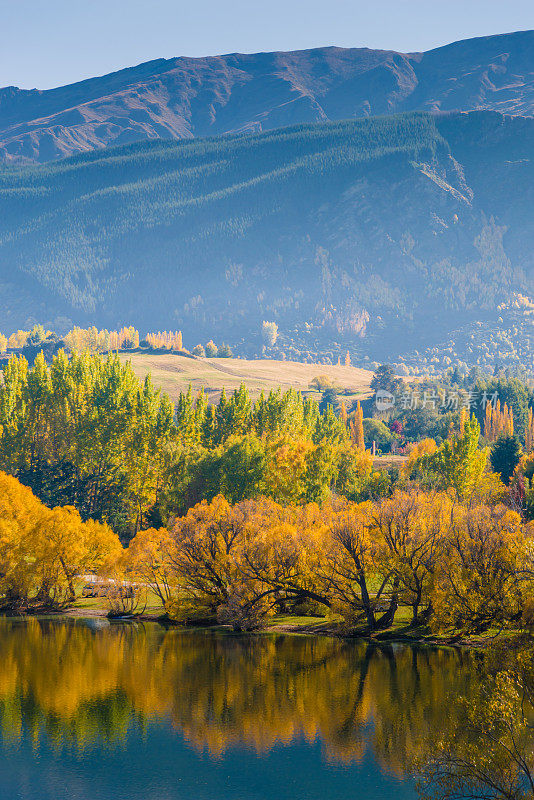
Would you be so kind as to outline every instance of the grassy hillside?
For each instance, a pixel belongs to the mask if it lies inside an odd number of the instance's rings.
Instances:
[[[322,375],[328,375],[336,385],[344,389],[343,395],[355,399],[369,395],[372,372],[354,367],[318,365],[275,360],[215,359],[194,359],[175,355],[134,353],[130,355],[122,353],[121,360],[130,361],[137,376],[142,380],[150,371],[155,386],[161,388],[175,401],[181,390],[186,392],[190,384],[193,390],[204,389],[212,402],[217,401],[223,388],[229,393],[244,383],[254,399],[263,391],[267,393],[271,390],[293,388],[319,398],[319,392],[311,391],[309,385],[313,378]]]
[[[452,330],[481,321],[499,330],[500,306],[518,294],[534,295],[534,119],[510,118],[487,112],[436,117],[419,113],[332,124],[297,126],[259,135],[243,135],[181,143],[156,142],[109,150],[37,167],[0,170],[0,330],[11,330],[37,319],[58,330],[72,322],[113,327],[131,323],[144,330],[181,327],[187,340],[204,341],[212,336],[241,346],[241,353],[258,353],[262,319],[278,322],[281,347],[289,359],[315,352],[333,341],[351,349],[352,354],[382,360],[445,340]]]

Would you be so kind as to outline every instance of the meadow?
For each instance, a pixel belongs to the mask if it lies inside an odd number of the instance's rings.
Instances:
[[[276,360],[249,360],[234,358],[203,358],[195,359],[170,353],[120,353],[122,363],[130,362],[135,375],[142,381],[149,372],[155,386],[162,389],[174,401],[191,386],[192,390],[204,389],[210,402],[217,402],[224,387],[228,395],[244,383],[252,399],[256,399],[263,390],[266,394],[272,389],[285,391],[291,388],[318,399],[321,393],[310,388],[311,381],[317,376],[328,375],[334,384],[343,388],[339,398],[363,399],[371,394],[370,384],[373,372],[350,366],[336,366]]]

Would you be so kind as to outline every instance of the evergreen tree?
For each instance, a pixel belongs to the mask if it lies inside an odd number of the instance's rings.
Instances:
[[[232,358],[233,354],[232,350],[229,345],[223,343],[219,349],[218,350],[217,357],[222,358]]]
[[[321,414],[327,411],[329,406],[335,414],[339,409],[339,402],[336,390],[332,388],[327,388],[322,392],[321,399],[319,406],[319,410]]]
[[[500,475],[504,483],[509,484],[514,471],[520,460],[522,453],[520,442],[517,436],[501,436],[496,441],[491,449],[490,459],[493,470]]]
[[[389,365],[380,365],[377,369],[371,382],[371,388],[376,392],[379,390],[387,391],[393,394],[396,392],[401,384],[401,382],[395,375],[393,367]]]

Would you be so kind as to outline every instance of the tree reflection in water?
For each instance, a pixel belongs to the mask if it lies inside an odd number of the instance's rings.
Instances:
[[[419,773],[419,788],[421,796],[438,800],[454,800],[458,798],[480,798],[484,800],[534,800],[534,650],[529,636],[490,649],[486,655],[480,683],[475,692],[460,700],[456,727],[434,732],[414,765],[414,771]]]
[[[318,637],[263,636],[245,637],[166,630],[156,625],[115,625],[96,632],[81,621],[56,622],[29,620],[23,623],[4,621],[0,624],[0,723],[4,741],[18,739],[25,733],[38,743],[44,736],[58,748],[67,743],[82,749],[99,739],[120,745],[131,726],[144,729],[164,718],[196,748],[217,757],[233,746],[245,746],[264,754],[278,744],[320,740],[326,759],[344,763],[359,762],[369,751],[386,772],[403,777],[415,759],[423,759],[434,734],[455,737],[466,710],[462,698],[475,698],[481,687],[476,656],[465,652],[394,646],[382,647]]]

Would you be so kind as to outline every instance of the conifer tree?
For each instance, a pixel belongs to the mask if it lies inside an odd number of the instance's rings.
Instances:
[[[534,410],[531,408],[529,408],[528,413],[528,417],[526,433],[525,438],[525,449],[527,453],[532,453],[534,450]]]

